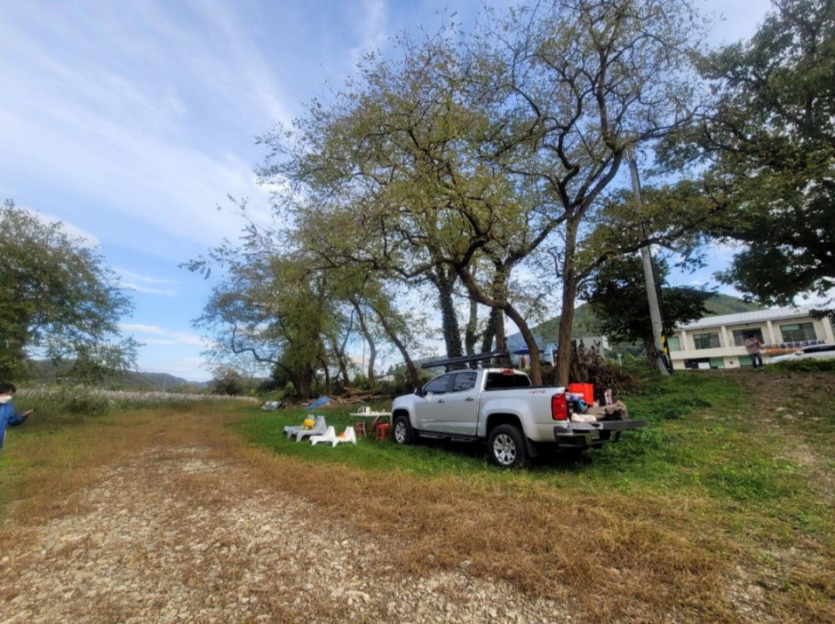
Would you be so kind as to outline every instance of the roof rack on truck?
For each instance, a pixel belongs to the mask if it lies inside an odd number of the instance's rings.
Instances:
[[[493,352],[455,357],[441,360],[437,360],[426,362],[421,365],[422,369],[433,368],[437,368],[443,366],[446,372],[456,369],[463,368],[477,368],[479,362],[484,362],[495,359],[504,358],[509,365],[511,361],[509,355],[506,351],[495,351]]]

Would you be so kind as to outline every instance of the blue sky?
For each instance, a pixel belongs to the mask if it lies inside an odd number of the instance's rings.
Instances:
[[[435,29],[445,8],[466,23],[477,15],[481,2],[466,0],[30,0],[0,2],[0,137],[0,199],[11,198],[20,206],[59,220],[97,246],[136,302],[133,315],[123,320],[123,330],[144,344],[138,359],[139,370],[169,373],[195,381],[211,378],[199,355],[206,345],[191,326],[208,297],[210,284],[178,266],[240,231],[241,225],[226,197],[248,198],[255,213],[267,211],[267,191],[256,186],[252,169],[265,155],[253,138],[302,114],[307,101],[340,86],[365,51],[388,48],[389,38],[404,29]],[[727,17],[714,28],[713,42],[727,42],[750,36],[768,8],[769,0],[706,0],[700,5]],[[711,270],[688,279],[704,282]]]

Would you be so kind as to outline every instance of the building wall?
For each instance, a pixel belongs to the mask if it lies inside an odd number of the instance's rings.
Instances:
[[[736,368],[750,363],[745,347],[735,345],[733,330],[760,330],[766,353],[796,349],[811,343],[820,343],[835,344],[832,326],[828,319],[815,319],[803,313],[795,317],[782,317],[774,319],[761,319],[756,321],[737,323],[730,319],[725,324],[712,326],[706,325],[690,329],[684,328],[675,330],[674,337],[678,339],[680,350],[671,350],[670,356],[675,369],[686,369],[686,360],[697,360],[710,359],[711,368]],[[781,326],[796,325],[803,323],[811,323],[816,337],[814,341],[788,340],[781,330]],[[696,349],[696,338],[699,334],[718,334],[718,346]]]

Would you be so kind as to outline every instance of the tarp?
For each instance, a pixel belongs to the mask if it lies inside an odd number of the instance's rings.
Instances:
[[[514,351],[513,352],[514,354],[521,355],[528,355],[529,353],[529,348],[526,346],[521,348]],[[545,350],[541,347],[539,349],[541,354]]]
[[[312,409],[323,406],[331,402],[333,400],[327,396],[322,396],[309,404],[308,404],[306,409]]]

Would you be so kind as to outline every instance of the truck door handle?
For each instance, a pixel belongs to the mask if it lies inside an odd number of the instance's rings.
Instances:
[[[472,397],[468,397],[467,396],[466,401],[473,401],[476,400]]]
[[[438,399],[437,403],[438,402],[439,403],[443,403],[445,402],[444,399]]]

